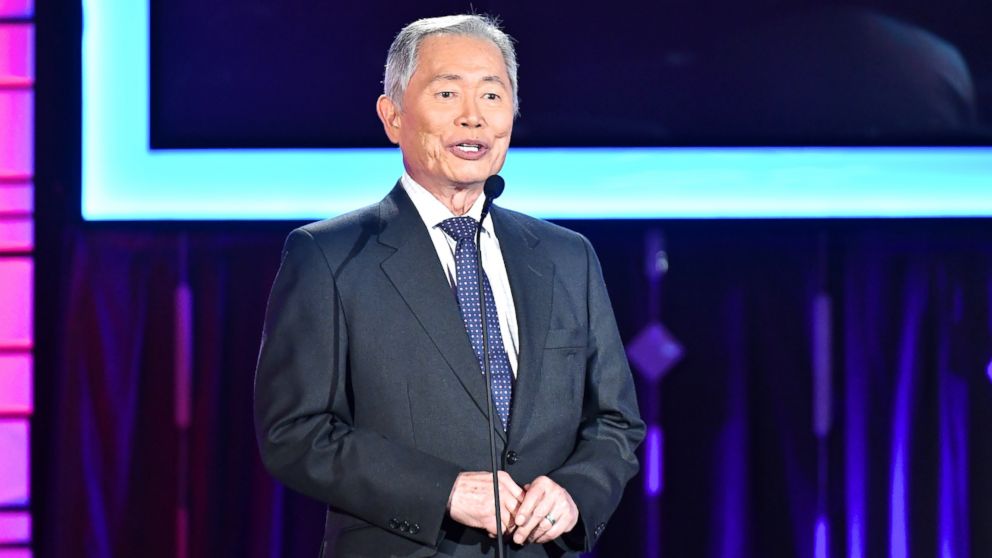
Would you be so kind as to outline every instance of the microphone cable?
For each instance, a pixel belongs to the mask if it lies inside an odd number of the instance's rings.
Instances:
[[[484,192],[486,197],[476,232],[476,259],[483,343],[483,371],[485,376],[487,400],[487,417],[489,425],[489,434],[491,465],[493,482],[496,529],[496,558],[505,558],[505,546],[501,518],[501,507],[499,495],[499,464],[497,458],[495,435],[496,426],[493,415],[492,388],[492,382],[490,366],[490,351],[487,312],[484,293],[484,272],[481,256],[481,241],[482,223],[489,212],[493,202],[502,192],[505,186],[504,180],[498,175],[493,175],[485,180]]]

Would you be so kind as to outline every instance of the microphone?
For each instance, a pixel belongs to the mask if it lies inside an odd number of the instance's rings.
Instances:
[[[480,234],[481,232],[481,225],[491,208],[493,201],[501,195],[505,187],[505,182],[503,178],[498,175],[492,175],[486,179],[484,186],[484,193],[486,197],[484,203],[480,219]]]
[[[483,369],[486,383],[487,403],[487,415],[489,430],[490,452],[494,494],[494,501],[496,525],[496,558],[504,558],[506,554],[501,519],[501,506],[499,496],[499,483],[498,476],[499,466],[496,449],[495,434],[496,425],[493,415],[492,388],[492,381],[490,367],[490,353],[488,324],[484,292],[484,273],[481,256],[481,240],[482,224],[490,210],[494,200],[502,194],[505,184],[503,178],[498,175],[492,175],[486,179],[484,187],[485,200],[476,233],[476,244],[477,252],[476,257],[479,300],[483,342]]]

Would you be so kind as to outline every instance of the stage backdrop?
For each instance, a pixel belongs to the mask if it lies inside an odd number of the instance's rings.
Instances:
[[[634,480],[598,548],[598,556],[802,557],[981,556],[992,554],[992,482],[986,472],[992,469],[992,383],[988,367],[992,349],[992,231],[982,222],[915,221],[751,222],[566,222],[590,237],[599,254],[627,346],[653,318],[660,318],[684,354],[660,381],[637,371],[638,395],[646,417],[662,435],[656,448],[642,447],[643,474]],[[281,488],[261,469],[251,419],[253,374],[266,299],[286,230],[244,232],[217,227],[192,233],[79,229],[68,233],[68,271],[59,282],[63,300],[57,373],[42,394],[54,419],[54,436],[40,441],[42,455],[54,456],[37,466],[46,513],[35,520],[44,528],[37,556],[180,556],[315,557],[322,530],[323,505]],[[814,356],[824,306],[833,317],[827,368],[832,371],[831,419],[814,418]],[[652,288],[645,274],[645,251],[654,259],[660,238],[669,267],[662,283]],[[176,389],[177,367],[190,381]]]

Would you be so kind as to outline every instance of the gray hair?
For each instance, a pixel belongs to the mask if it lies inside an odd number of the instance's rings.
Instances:
[[[388,51],[383,83],[384,93],[398,106],[402,107],[402,97],[417,66],[419,45],[427,36],[439,34],[468,36],[486,40],[492,43],[500,50],[507,70],[515,114],[519,113],[519,104],[517,82],[517,61],[512,39],[500,29],[497,21],[487,16],[477,15],[453,15],[449,16],[419,19],[407,25],[397,34]]]

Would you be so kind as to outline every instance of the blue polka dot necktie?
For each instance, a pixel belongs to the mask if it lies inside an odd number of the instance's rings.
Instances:
[[[440,225],[441,229],[456,241],[455,255],[456,273],[456,293],[462,317],[473,348],[477,356],[480,367],[484,367],[482,317],[479,303],[477,257],[475,238],[478,225],[476,219],[465,216],[445,220]],[[489,342],[490,370],[492,381],[492,398],[504,430],[508,428],[509,415],[512,396],[512,371],[502,338],[497,310],[493,294],[487,277],[483,271],[483,284]]]

